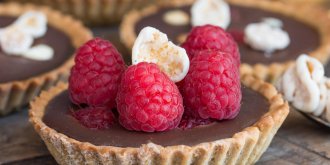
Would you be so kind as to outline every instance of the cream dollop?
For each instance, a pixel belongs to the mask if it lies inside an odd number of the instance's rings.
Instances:
[[[0,35],[0,40],[2,51],[3,51],[7,54],[12,55],[20,55],[31,47],[33,43],[33,38],[32,36],[28,34],[20,28],[19,28],[15,26],[11,26],[13,27],[5,28]]]
[[[330,121],[330,115],[328,115],[330,112],[330,81],[324,75],[324,69],[322,64],[318,60],[306,55],[302,55],[297,58],[295,65],[288,69],[279,80],[276,85],[279,91],[283,93],[285,99],[292,103],[294,107],[301,111],[312,114],[316,116],[322,116],[325,120]]]
[[[254,49],[266,52],[267,53],[271,53],[275,51],[276,50],[281,50],[287,48],[290,43],[290,39],[288,33],[282,29],[282,21],[275,18],[266,18],[261,21],[263,22],[255,23],[248,24],[244,31],[244,39],[245,43],[249,45]]]
[[[35,11],[28,11],[22,15],[15,21],[13,25],[19,27],[28,34],[35,38],[38,38],[44,36],[47,30],[47,19],[45,15],[41,12]]]
[[[167,35],[152,27],[146,27],[142,29],[137,38],[132,49],[132,65],[136,64],[140,62],[151,62],[157,64],[162,71],[169,76],[172,81],[177,82],[181,81],[185,77],[188,72],[190,63],[188,56],[185,50],[169,41]]]
[[[221,28],[226,29],[229,25],[231,20],[230,9],[229,5],[223,0],[197,0],[193,5],[191,9],[191,13],[192,19],[191,21],[193,26],[200,26],[204,25],[209,24],[221,27]]]
[[[4,52],[9,55],[16,55],[35,60],[39,60],[39,61],[52,59],[55,51],[50,47],[46,45],[37,45],[32,48],[33,40],[37,38],[44,36],[47,30],[47,19],[45,15],[41,12],[33,11],[28,11],[22,15],[12,24],[4,28],[0,29],[0,41],[1,47]]]
[[[176,26],[181,26],[188,25],[190,20],[189,15],[183,11],[179,10],[173,10],[166,12],[163,16],[163,18],[164,22],[165,22],[171,25]]]
[[[48,45],[40,44],[41,45],[37,45],[31,48],[25,52],[22,53],[22,56],[30,59],[35,60],[43,61],[48,60],[52,58],[54,53],[54,50],[50,47]]]

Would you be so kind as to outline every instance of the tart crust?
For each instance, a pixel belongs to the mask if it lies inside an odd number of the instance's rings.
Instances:
[[[320,38],[320,45],[313,51],[309,53],[309,55],[316,58],[322,62],[323,64],[327,64],[330,54],[330,22],[325,11],[319,8],[314,8],[310,6],[306,5],[291,5],[287,3],[280,1],[252,0],[227,0],[230,4],[234,4],[242,6],[250,7],[254,7],[273,12],[282,14],[291,17],[300,21],[314,28],[318,31]],[[196,0],[173,0],[164,2],[159,5],[153,5],[145,8],[141,10],[133,10],[125,16],[121,25],[120,30],[120,36],[121,40],[125,45],[129,49],[131,49],[137,36],[135,32],[135,26],[138,21],[143,18],[147,16],[157,12],[160,8],[167,7],[176,7],[188,5],[192,4]],[[263,64],[259,63],[260,64],[251,65],[244,63],[241,65],[240,72],[243,74],[251,74],[260,79],[270,82],[274,83],[282,74],[285,70],[293,64],[293,60],[282,63],[275,62],[268,65]]]
[[[159,0],[5,0],[7,1],[25,3],[31,3],[39,5],[45,5],[59,10],[64,13],[70,14],[87,24],[92,25],[110,24],[117,23],[121,20],[123,15],[131,9],[136,8],[140,8],[151,3],[158,1]]]
[[[294,3],[296,5],[301,5],[299,4],[308,5],[321,5],[327,2],[325,1],[327,0],[269,0],[272,1],[282,1],[286,3]]]
[[[230,138],[224,139],[198,144],[194,146],[179,145],[166,147],[151,143],[145,144],[138,148],[129,147],[125,148],[110,146],[97,146],[87,142],[81,142],[71,138],[47,126],[42,120],[47,103],[63,91],[67,89],[67,84],[61,83],[47,91],[43,92],[35,101],[31,102],[31,108],[29,112],[30,121],[47,146],[49,150],[59,164],[158,164],[236,164],[254,164],[268,147],[273,137],[289,113],[289,108],[288,103],[284,101],[281,95],[276,90],[274,86],[250,75],[245,75],[240,79],[244,85],[262,94],[270,103],[269,111],[265,114],[254,124],[235,134]]]
[[[72,55],[65,63],[53,70],[43,73],[43,74],[19,81],[13,81],[5,83],[0,83],[0,115],[5,115],[15,110],[17,110],[21,107],[28,104],[32,99],[40,93],[40,91],[47,89],[55,84],[59,81],[66,80],[69,74],[69,70],[73,65],[74,61]],[[13,16],[18,16],[29,10],[37,10],[42,12],[46,15],[48,20],[48,24],[58,29],[68,35],[74,48],[77,48],[81,45],[87,41],[92,38],[92,33],[88,30],[79,22],[73,19],[69,16],[65,16],[58,12],[50,9],[46,7],[38,7],[31,5],[21,5],[14,3],[10,3],[6,4],[0,4],[0,15]]]

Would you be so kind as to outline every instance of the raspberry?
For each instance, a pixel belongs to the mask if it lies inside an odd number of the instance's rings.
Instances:
[[[162,73],[156,64],[143,62],[130,66],[125,72],[122,78],[116,101],[119,115],[119,121],[124,128],[131,130],[148,132],[165,131],[177,127],[182,117],[183,111],[184,111],[182,97],[177,87],[164,73]]]
[[[198,26],[192,29],[192,30],[188,36],[186,41],[182,44],[182,47],[185,48],[190,59],[193,59],[195,55],[198,51],[205,50],[219,50],[225,52],[226,52],[232,55],[236,61],[237,65],[241,64],[240,63],[240,55],[238,47],[231,35],[221,28],[217,26],[209,25],[206,25],[202,26]]]
[[[86,108],[75,111],[72,112],[72,116],[78,120],[81,124],[88,128],[92,129],[96,129],[98,130],[103,129],[107,129],[113,124],[115,119],[113,114],[110,109],[109,111],[107,108],[102,107],[99,107],[95,108]]]
[[[76,54],[75,59],[75,64],[71,71],[71,74],[69,80],[69,85],[70,97],[73,103],[78,104],[86,104],[90,106],[104,106],[110,109],[115,107],[115,99],[120,81],[121,76],[125,69],[125,65],[123,60],[120,54],[116,49],[109,41],[103,40],[99,38],[94,39],[87,42],[87,43],[80,47]]]
[[[182,92],[186,108],[186,113],[190,114],[194,117],[199,117],[203,119],[207,119],[210,118],[219,120],[226,119],[232,119],[238,114],[240,107],[241,94],[239,74],[239,70],[233,57],[228,53],[217,51],[205,50],[197,53],[191,62],[190,69],[186,77],[185,76]]]
[[[228,33],[231,34],[232,38],[238,43],[244,43],[244,32],[239,30],[229,30]]]
[[[181,121],[180,122],[179,126],[178,127],[184,130],[193,128],[197,126],[203,125],[207,125],[212,123],[215,121],[212,119],[203,119],[194,117],[184,114]]]

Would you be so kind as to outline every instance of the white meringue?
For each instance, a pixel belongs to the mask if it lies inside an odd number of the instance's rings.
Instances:
[[[0,30],[0,41],[1,47],[4,52],[9,55],[16,55],[35,60],[48,60],[52,58],[54,54],[54,50],[50,47],[46,45],[38,45],[31,48],[34,38],[38,38],[45,35],[47,28],[47,18],[43,13],[35,11],[28,11],[19,17],[13,24],[1,29]]]
[[[164,22],[165,22],[171,25],[176,26],[181,26],[189,24],[190,19],[189,18],[188,14],[180,10],[174,10],[166,12],[163,16]]]
[[[47,19],[45,15],[45,14],[35,11],[28,11],[19,17],[14,23],[14,25],[19,27],[28,34],[32,35],[34,38],[38,38],[44,35],[46,35],[45,34],[47,30]]]
[[[134,44],[132,51],[132,65],[136,64],[140,62],[151,62],[157,64],[162,71],[169,76],[172,81],[177,82],[181,81],[185,77],[188,72],[190,63],[186,50],[178,46],[177,46],[167,39],[167,35],[152,27],[144,27],[139,34]]]
[[[309,113],[315,116],[323,118],[328,121],[330,121],[330,80],[324,76],[324,68],[322,64],[317,60],[313,58],[306,55],[300,55],[296,61],[295,65],[288,69],[277,83],[277,87],[279,91],[283,93],[285,99],[292,103],[293,106],[297,109],[304,112]]]
[[[264,21],[259,23],[252,23],[248,25],[247,26],[244,31],[244,39],[245,43],[249,45],[254,49],[266,52],[267,53],[271,53],[275,51],[276,50],[281,50],[287,48],[290,43],[290,38],[287,32],[282,29],[281,28],[282,24],[281,21],[274,18],[267,18],[269,19],[264,19]]]
[[[25,52],[22,53],[23,56],[30,59],[34,60],[43,61],[52,59],[54,55],[54,50],[50,47],[46,45],[42,44],[35,46],[31,48]]]
[[[8,28],[7,28],[1,33],[0,38],[1,47],[3,51],[9,55],[19,55],[26,51],[30,48],[33,43],[33,37],[15,26],[13,26]]]
[[[229,25],[231,20],[230,9],[229,5],[223,0],[197,0],[193,5],[191,9],[191,14],[192,18],[191,21],[193,26],[200,26],[204,25],[209,24],[221,27],[221,28],[226,29]]]

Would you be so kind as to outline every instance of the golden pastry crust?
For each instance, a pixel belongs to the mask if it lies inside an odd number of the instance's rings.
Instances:
[[[327,62],[330,54],[330,22],[325,11],[321,9],[305,5],[290,5],[281,1],[255,0],[227,0],[230,4],[234,4],[242,6],[250,7],[254,7],[285,15],[291,17],[309,25],[316,29],[319,33],[320,39],[320,44],[318,48],[313,51],[309,53],[309,55],[318,59],[324,64]],[[127,14],[124,18],[120,28],[120,37],[122,41],[128,49],[131,49],[137,36],[135,32],[135,26],[138,21],[142,18],[157,12],[160,8],[167,7],[176,7],[188,5],[192,4],[196,0],[173,0],[171,1],[167,1],[157,6],[155,5],[147,7],[141,10],[134,10]],[[257,64],[252,66],[248,64],[242,64],[240,69],[242,74],[251,74],[261,79],[265,80],[269,82],[275,82],[283,72],[286,69],[293,64],[292,60],[286,62],[280,63],[272,63],[269,65],[261,64]]]
[[[262,94],[270,102],[269,111],[260,118],[256,123],[233,135],[233,138],[221,139],[215,141],[202,143],[192,146],[181,145],[164,147],[153,143],[145,144],[138,148],[129,147],[125,148],[110,146],[96,146],[87,142],[81,142],[66,136],[47,126],[42,120],[45,112],[45,108],[50,100],[63,91],[67,89],[67,84],[61,83],[47,91],[43,92],[36,100],[31,103],[31,108],[29,112],[30,121],[34,127],[46,144],[49,150],[59,164],[84,164],[88,162],[91,164],[188,164],[252,164],[256,162],[269,145],[273,137],[289,113],[289,108],[288,103],[284,101],[282,97],[276,90],[274,86],[257,79],[250,75],[244,75],[241,79],[244,85]]]
[[[327,0],[268,0],[271,1],[281,1],[285,3],[294,3],[296,5],[302,4],[305,5],[321,5],[325,3],[326,3]]]
[[[70,69],[74,63],[73,56],[63,64],[55,69],[37,76],[32,77],[24,80],[18,81],[13,81],[5,83],[0,83],[0,115],[6,115],[14,110],[18,109],[22,106],[26,105],[36,96],[43,90],[47,89],[58,82],[62,80],[66,80],[69,74]],[[92,38],[91,32],[84,27],[81,23],[75,20],[68,16],[63,15],[56,11],[50,9],[46,7],[38,7],[31,5],[21,5],[14,3],[7,4],[0,4],[0,15],[15,16],[19,16],[25,12],[31,10],[37,10],[42,12],[46,14],[48,20],[48,24],[58,29],[68,35],[71,40],[73,47],[77,48],[81,45],[87,41]]]
[[[89,25],[98,25],[118,23],[122,18],[123,15],[131,9],[136,8],[140,8],[149,4],[156,2],[160,0],[5,0],[7,1],[14,2],[27,3],[31,3],[39,5],[45,5],[59,10],[64,13],[73,15],[75,18],[79,19],[85,23]]]

